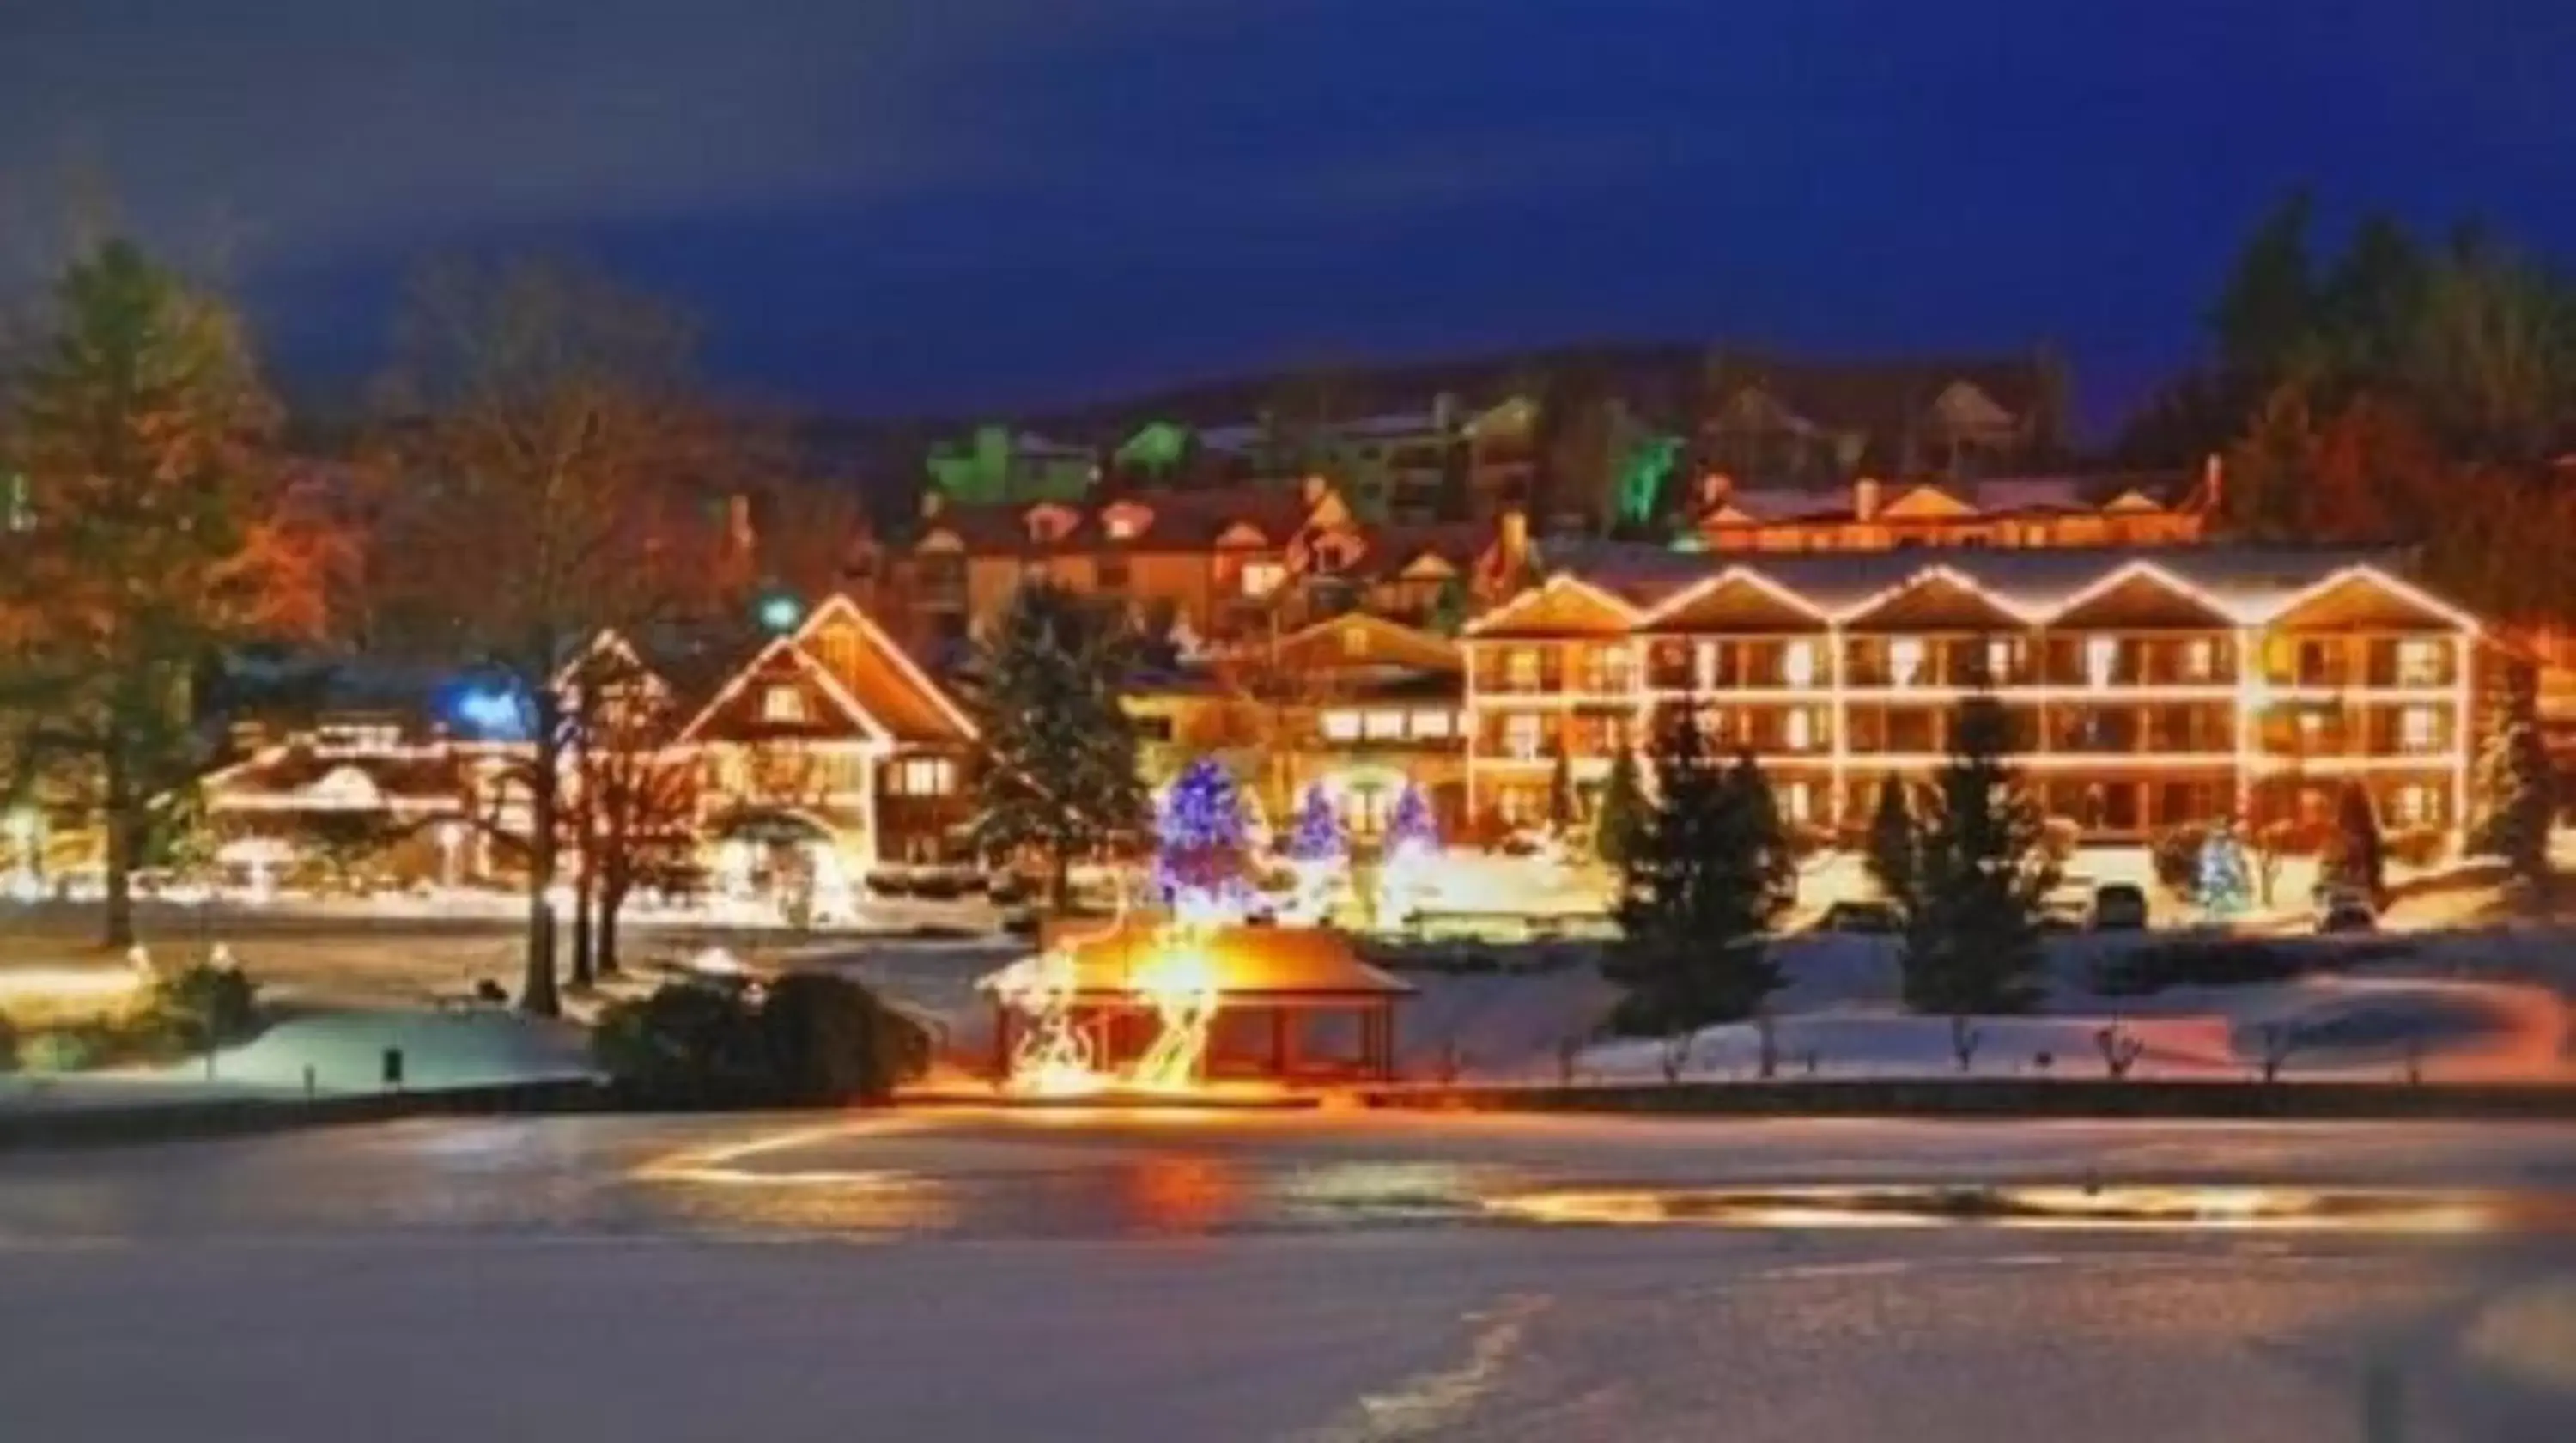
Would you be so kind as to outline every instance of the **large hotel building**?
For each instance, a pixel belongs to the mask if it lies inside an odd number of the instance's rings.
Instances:
[[[1659,707],[1694,704],[1717,747],[1751,751],[1771,773],[1791,817],[1825,826],[1857,821],[1888,773],[1925,774],[1942,763],[1959,698],[1989,689],[2013,719],[2013,756],[2051,816],[2070,818],[2090,840],[2140,839],[2165,825],[2239,817],[2258,823],[2320,817],[2347,778],[2365,783],[2390,826],[2455,828],[2465,812],[2480,631],[2474,618],[2403,579],[2384,558],[2359,553],[2214,545],[2146,550],[1916,550],[1730,559],[1601,546],[1465,628],[1469,808],[1507,822],[1541,817],[1560,752],[1579,783],[1602,777],[1620,747],[1642,745]]]

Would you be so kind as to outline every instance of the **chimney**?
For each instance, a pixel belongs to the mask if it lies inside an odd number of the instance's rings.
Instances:
[[[1701,478],[1699,490],[1699,504],[1702,512],[1713,512],[1727,503],[1734,489],[1731,475],[1723,472],[1709,472]]]
[[[1881,495],[1880,482],[1874,478],[1860,477],[1853,482],[1853,511],[1856,519],[1864,522],[1876,519],[1880,507]]]
[[[924,521],[936,520],[942,513],[944,502],[944,493],[936,485],[923,490],[920,501],[919,514]]]
[[[1529,526],[1527,513],[1519,507],[1510,507],[1503,510],[1497,517],[1497,548],[1507,569],[1516,570],[1529,551]]]
[[[2205,457],[2201,490],[2201,509],[2206,516],[2217,518],[2223,513],[2225,471],[2222,453],[2212,452]]]
[[[1327,478],[1317,474],[1309,474],[1303,478],[1300,487],[1301,502],[1310,511],[1319,506],[1331,492],[1331,486]]]

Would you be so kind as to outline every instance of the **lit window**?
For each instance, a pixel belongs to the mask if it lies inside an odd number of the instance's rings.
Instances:
[[[2436,718],[2433,708],[2423,706],[2407,707],[2401,712],[2399,732],[2401,749],[2410,753],[2429,751],[2435,746]]]
[[[1506,653],[1505,661],[1505,679],[1507,688],[1522,691],[1537,690],[1540,683],[1540,668],[1539,653],[1534,648],[1516,648]]]
[[[2098,636],[2086,639],[2084,650],[2086,677],[2089,686],[2096,689],[2109,687],[2117,661],[2119,643],[2115,638]]]
[[[1802,689],[1814,684],[1816,673],[1816,655],[1813,642],[1794,641],[1787,644],[1783,657],[1783,677],[1789,687]]]
[[[1342,632],[1342,651],[1346,657],[1355,659],[1368,657],[1370,650],[1370,637],[1364,626],[1353,624],[1345,627]]]
[[[1892,684],[1899,687],[1915,686],[1921,678],[1925,651],[1923,641],[1913,638],[1898,638],[1889,644],[1890,669]]]
[[[1517,714],[1505,718],[1503,735],[1504,749],[1507,756],[1519,761],[1534,761],[1540,757],[1542,746],[1542,718],[1534,714]]]
[[[804,722],[807,717],[804,694],[799,690],[789,685],[770,686],[763,694],[762,713],[763,722],[777,724],[796,724]]]
[[[953,761],[947,758],[916,757],[903,759],[897,768],[894,791],[900,796],[945,796],[955,788],[955,769]]]
[[[2429,820],[2431,808],[2430,789],[2420,783],[2398,787],[2391,799],[2391,821],[2400,826],[2421,825]]]
[[[2396,655],[2398,684],[2405,686],[2428,686],[2442,684],[2442,646],[2438,641],[2418,639],[2399,641]]]
[[[1811,713],[1803,708],[1791,709],[1785,716],[1784,737],[1787,749],[1791,751],[1804,751],[1809,749],[1813,742]]]
[[[1406,713],[1392,710],[1373,710],[1364,715],[1364,735],[1371,740],[1399,740],[1405,735]]]
[[[1439,709],[1424,709],[1411,712],[1411,734],[1417,738],[1442,739],[1455,735],[1456,719],[1451,712]]]
[[[1796,823],[1805,823],[1811,819],[1812,809],[1811,784],[1802,781],[1789,783],[1780,789],[1782,812],[1787,820]]]
[[[2184,657],[2184,674],[2187,679],[2195,681],[2206,681],[2213,677],[2215,670],[2215,643],[2209,639],[2203,638],[2193,640],[2187,644]]]
[[[1286,580],[1286,570],[1283,564],[1276,561],[1257,560],[1246,562],[1242,568],[1240,578],[1242,594],[1248,597],[1264,597],[1272,593]]]
[[[1717,686],[1719,646],[1715,641],[1701,641],[1696,645],[1694,660],[1694,676],[1696,689],[1711,690]]]
[[[2010,638],[1990,638],[1986,644],[1985,665],[1988,677],[1998,683],[2008,680],[2014,674],[2017,646]]]
[[[1361,718],[1357,711],[1337,710],[1324,713],[1322,719],[1322,732],[1328,740],[1345,742],[1357,739],[1361,732]]]

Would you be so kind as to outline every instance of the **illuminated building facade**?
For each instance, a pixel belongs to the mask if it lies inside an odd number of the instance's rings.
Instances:
[[[1142,679],[1126,701],[1145,733],[1144,762],[1149,782],[1161,787],[1194,759],[1221,758],[1260,801],[1266,816],[1284,822],[1311,787],[1322,787],[1348,835],[1366,841],[1378,840],[1407,785],[1421,789],[1445,835],[1457,831],[1466,819],[1466,718],[1461,706],[1463,659],[1453,639],[1376,615],[1351,611],[1217,659],[1182,676]]]
[[[2004,704],[2017,742],[2011,759],[2053,815],[2093,840],[2138,840],[2165,826],[2227,818],[2322,822],[2346,779],[2365,784],[2390,827],[2456,829],[2466,809],[2481,631],[2476,620],[2363,554],[2209,546],[2151,553],[1965,551],[1934,561],[1915,551],[1702,563],[1680,572],[1669,555],[1631,558],[1654,566],[1568,570],[1470,624],[1464,635],[1470,807],[1508,824],[1543,817],[1551,768],[1560,749],[1579,784],[1597,785],[1621,746],[1643,746],[1660,707],[1694,703],[1716,746],[1751,750],[1771,773],[1788,816],[1822,827],[1859,825],[1886,775],[1926,776],[1943,761],[1958,700],[1984,690]]]
[[[877,596],[888,626],[920,655],[952,657],[1004,608],[1023,581],[1041,577],[1089,595],[1123,600],[1151,629],[1217,647],[1258,642],[1322,616],[1355,609],[1424,621],[1452,594],[1460,616],[1506,597],[1526,573],[1527,527],[1516,513],[1489,524],[1376,525],[1361,521],[1332,484],[1311,477],[1291,491],[1258,485],[1128,496],[1097,502],[958,507],[931,492],[913,540],[881,558]]]

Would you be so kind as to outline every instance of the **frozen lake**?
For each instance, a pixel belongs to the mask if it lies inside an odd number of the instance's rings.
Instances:
[[[0,1161],[0,1437],[80,1439],[1011,1439],[2328,1439],[2359,1438],[2375,1372],[2411,1439],[2576,1437],[2576,1129],[2409,1126],[1999,1125],[919,1112],[884,1118],[581,1119],[438,1123]],[[1565,1224],[1581,1199],[1672,1200],[1854,1184],[2064,1187],[2058,1197],[2159,1200],[2131,1218],[1924,1220],[1815,1206],[1796,1226],[1714,1224],[1723,1210],[1674,1206],[1663,1225]],[[2302,1188],[2426,1203],[2327,1228],[2299,1218]]]

